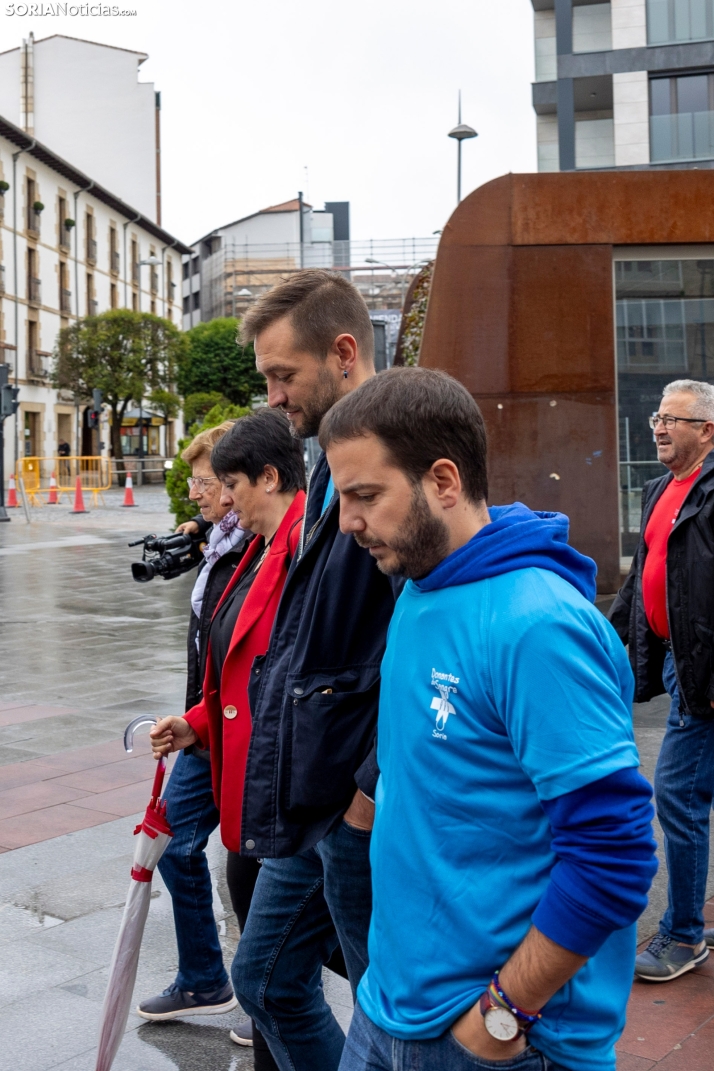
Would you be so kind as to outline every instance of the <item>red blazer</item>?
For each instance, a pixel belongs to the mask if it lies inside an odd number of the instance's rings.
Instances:
[[[251,732],[251,717],[247,689],[251,667],[255,657],[266,653],[274,619],[288,572],[290,561],[298,543],[306,493],[299,491],[274,536],[265,560],[251,586],[238,616],[220,679],[216,679],[209,643],[202,700],[184,715],[197,734],[202,747],[210,747],[214,797],[221,816],[221,834],[224,845],[235,853],[240,851],[241,817],[245,769]],[[250,544],[221,598],[216,611],[256,557],[260,540],[257,536]]]

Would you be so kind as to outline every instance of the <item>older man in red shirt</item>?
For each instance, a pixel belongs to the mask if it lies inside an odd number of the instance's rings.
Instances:
[[[714,458],[714,385],[700,381],[678,380],[665,387],[659,410],[651,419],[659,459],[671,473],[645,485],[641,533],[630,573],[611,610],[609,618],[628,647],[636,681],[635,700],[642,703],[667,690],[672,703],[654,780],[657,810],[664,833],[669,877],[668,906],[655,937],[636,960],[636,976],[651,981],[669,981],[704,962],[714,944],[714,929],[704,929],[703,911],[708,871],[710,814],[714,797]]]

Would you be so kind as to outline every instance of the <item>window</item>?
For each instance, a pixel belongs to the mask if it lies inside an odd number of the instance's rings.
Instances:
[[[97,255],[97,243],[95,238],[94,223],[94,217],[89,211],[85,215],[86,254],[86,260],[91,263],[96,263]]]
[[[190,313],[191,309],[191,300],[189,295],[185,295],[183,299],[183,313],[186,314]]]
[[[27,370],[29,375],[40,375],[42,371],[42,364],[41,359],[38,353],[38,325],[36,321],[29,320],[27,324]]]
[[[200,310],[200,304],[201,306],[200,297],[200,291],[195,291],[193,295],[193,310]]]
[[[40,280],[38,276],[38,255],[37,250],[28,247],[27,252],[27,269],[28,273],[27,284],[27,299],[32,304],[39,304],[40,300]]]
[[[69,268],[66,262],[60,261],[59,268],[59,302],[60,312],[64,315],[68,315],[72,312],[71,305],[71,293],[69,285]]]
[[[650,145],[652,162],[705,159],[714,158],[714,72],[650,79]]]
[[[118,249],[117,234],[116,226],[111,225],[109,234],[110,242],[110,262],[109,266],[111,272],[119,273],[120,267],[120,257]]]
[[[39,203],[38,200],[36,182],[34,178],[26,177],[26,199],[27,221],[26,225],[27,229],[33,232],[39,232],[40,226],[40,213],[35,209],[35,205]]]
[[[132,292],[132,311],[138,311],[138,297],[136,292]]]
[[[132,238],[131,243],[131,281],[134,286],[139,283],[139,268],[138,264],[139,260],[139,251],[137,239]]]
[[[190,260],[184,260],[182,267],[182,276],[184,280],[188,279],[190,274]]]
[[[709,39],[714,37],[714,0],[647,0],[647,35],[649,45]]]
[[[94,277],[92,273],[87,273],[86,278],[87,315],[88,316],[96,316],[98,309],[98,303],[95,298],[94,287]]]
[[[658,461],[647,419],[658,407],[664,385],[677,378],[693,378],[714,383],[714,260],[673,260],[669,261],[629,261],[615,263],[617,355],[621,487],[622,491],[622,554],[630,555],[639,536],[641,494],[643,483],[666,471]]]
[[[175,288],[175,285],[173,281],[173,263],[171,258],[169,257],[166,262],[165,269],[165,297],[169,307],[173,301],[173,292]]]
[[[200,269],[199,261],[199,257],[197,256],[192,259],[191,265],[191,271],[194,275],[198,273]]]
[[[115,310],[118,306],[117,287],[115,283],[110,283],[110,307]]]
[[[70,232],[65,225],[68,218],[67,205],[67,199],[61,195],[58,199],[58,212],[59,244],[61,248],[70,248]]]

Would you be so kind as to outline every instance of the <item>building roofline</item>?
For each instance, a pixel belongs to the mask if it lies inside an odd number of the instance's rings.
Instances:
[[[78,38],[71,35],[57,34],[53,34],[43,38],[34,40],[35,45],[54,38],[61,38],[74,41],[125,52],[142,57],[140,58],[139,65],[149,58],[147,53],[121,47],[122,46],[114,46],[101,42]],[[15,51],[20,52],[20,46],[15,46],[17,47],[1,51],[0,55],[5,55]]]
[[[272,206],[262,209],[224,225],[218,226],[195,241],[191,246],[194,247],[204,241],[238,224],[255,218],[264,214],[276,214],[297,212],[298,208],[288,208],[287,205],[298,204],[297,199],[292,199],[291,201],[285,202],[276,206]],[[314,210],[314,206],[303,200],[303,206]]]
[[[191,253],[191,249],[155,223],[70,164],[5,118],[0,115],[0,135],[6,138],[29,155],[40,161],[78,187],[80,191],[85,190],[129,221],[135,222],[164,244],[174,248],[183,255]]]

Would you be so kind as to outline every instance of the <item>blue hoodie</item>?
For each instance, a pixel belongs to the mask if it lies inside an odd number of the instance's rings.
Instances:
[[[585,967],[549,1002],[531,1034],[533,1044],[557,1064],[580,1071],[615,1071],[614,1044],[622,1029],[635,956],[635,919],[644,907],[653,870],[650,789],[639,775],[631,721],[632,677],[622,643],[593,604],[596,565],[567,545],[568,519],[558,514],[537,514],[518,504],[490,510],[492,522],[419,582],[408,581],[394,611],[383,663],[378,736],[379,781],[372,849],[374,903],[369,942],[370,963],[357,994],[367,1016],[390,1035],[407,1040],[436,1038],[477,1001],[495,970],[503,966],[533,924],[565,947],[591,957]]]

